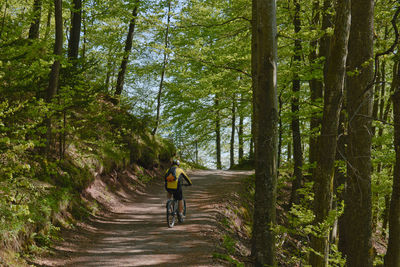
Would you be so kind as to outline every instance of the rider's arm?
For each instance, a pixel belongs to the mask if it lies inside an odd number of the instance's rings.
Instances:
[[[193,184],[191,180],[190,179],[182,169],[182,174],[181,174],[189,185],[192,185]]]

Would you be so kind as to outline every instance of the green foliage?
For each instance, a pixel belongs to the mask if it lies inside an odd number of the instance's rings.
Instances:
[[[242,263],[241,263],[234,259],[229,255],[218,253],[213,253],[213,258],[218,259],[224,260],[227,261],[234,266],[239,267],[243,267],[246,266]]]

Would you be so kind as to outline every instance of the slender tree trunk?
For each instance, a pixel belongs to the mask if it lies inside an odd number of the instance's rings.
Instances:
[[[334,165],[336,153],[339,117],[342,103],[344,82],[346,68],[347,48],[349,38],[350,24],[350,8],[351,4],[350,0],[339,0],[336,9],[336,16],[334,34],[331,40],[329,57],[327,62],[326,71],[324,78],[325,85],[324,100],[324,106],[322,122],[321,134],[319,138],[319,150],[316,167],[314,171],[313,178],[315,182],[314,187],[315,196],[314,201],[315,222],[317,225],[322,223],[326,220],[331,208],[334,172]],[[329,249],[328,240],[329,228],[322,229],[321,236],[312,236],[311,247],[320,254],[311,253],[310,258],[310,264],[314,267],[327,266],[328,254]]]
[[[396,88],[395,92],[392,96],[394,113],[394,144],[396,155],[396,160],[394,170],[393,181],[393,185],[391,199],[390,203],[389,224],[389,239],[387,252],[385,258],[385,267],[400,267],[400,83],[399,85],[400,77],[400,68],[398,68]]]
[[[383,234],[385,234],[389,220],[390,199],[390,196],[387,194],[385,197],[385,208],[383,214],[383,222],[382,226],[383,230]],[[396,85],[400,83],[399,79],[400,77],[396,76],[399,68],[399,63],[397,60],[394,62],[393,69],[393,74],[392,83],[390,91],[390,94],[393,94],[395,89]],[[388,117],[391,110],[391,102],[393,101],[388,101],[384,109],[382,120],[386,121]],[[382,136],[383,134],[383,129],[381,126],[378,132],[378,136]]]
[[[371,120],[369,119],[372,115],[372,92],[366,90],[373,77],[373,63],[365,64],[372,61],[373,55],[373,0],[352,0],[352,9],[351,17],[352,21],[349,45],[348,70],[353,71],[357,70],[357,74],[347,77],[347,100],[348,126],[347,161],[347,182],[345,196],[345,207],[344,212],[346,243],[346,247],[344,253],[347,259],[347,266],[360,266],[367,267],[372,266],[372,239],[371,241],[372,227],[371,174]]]
[[[55,37],[54,54],[56,58],[52,66],[50,75],[49,84],[47,90],[46,98],[46,102],[50,103],[55,95],[58,87],[59,75],[61,66],[60,59],[62,54],[63,38],[63,33],[62,10],[62,0],[54,0],[55,12],[55,25],[56,29],[55,33]],[[51,120],[49,116],[46,120],[47,126],[47,141],[46,150],[48,157],[50,154],[51,138]]]
[[[277,164],[278,172],[281,165],[282,157],[282,148],[283,136],[283,132],[282,115],[281,117],[283,107],[282,96],[282,91],[279,95],[278,100],[278,109],[279,107],[278,115],[279,119],[278,124],[279,129],[278,138],[278,162]]]
[[[342,108],[339,121],[338,132],[337,150],[336,157],[337,161],[345,162],[346,139],[345,132],[346,134],[345,125],[347,124],[346,119],[344,108]],[[339,193],[338,187],[345,187],[346,175],[343,169],[336,167],[335,170],[335,175],[334,179],[335,183],[336,202],[340,203],[344,201],[344,192],[343,188]],[[337,223],[339,238],[338,243],[336,236],[332,236],[331,243],[337,243],[339,247],[344,247],[345,241],[346,236],[341,234],[341,232],[344,227],[344,223],[343,216],[341,216],[337,219]]]
[[[252,136],[250,140],[249,149],[249,158],[250,160],[254,160],[254,137]]]
[[[257,128],[256,121],[256,111],[255,113],[256,105],[256,101],[255,97],[257,84],[257,51],[258,47],[257,32],[257,0],[252,0],[252,21],[251,25],[252,29],[251,44],[251,64],[252,86],[252,106],[251,129],[251,136],[249,152],[249,156],[250,160],[255,160],[254,153],[254,149],[256,138],[257,131],[256,126]]]
[[[238,136],[238,144],[239,148],[238,149],[238,155],[239,165],[242,161],[244,156],[244,140],[243,136],[244,122],[244,118],[242,110],[240,110],[242,109],[238,110],[239,115],[239,119]],[[243,94],[241,94],[240,101],[240,105],[242,108],[243,104]]]
[[[115,93],[116,97],[122,94],[125,77],[125,75],[129,59],[129,56],[131,52],[132,48],[133,40],[133,36],[136,23],[136,21],[138,13],[139,0],[135,0],[135,6],[132,12],[132,18],[130,22],[129,27],[128,33],[125,45],[124,53],[120,68],[118,75],[117,83]]]
[[[255,145],[255,198],[253,228],[252,245],[252,256],[254,260],[254,266],[275,266],[275,233],[271,228],[276,224],[276,195],[277,173],[278,117],[276,73],[277,75],[277,48],[276,37],[277,33],[276,24],[276,4],[275,0],[253,0],[253,8],[256,8],[254,21],[255,23],[252,34],[257,38],[257,46],[256,53],[252,54],[257,62],[256,84],[254,97],[255,103],[255,122],[256,126]]]
[[[44,39],[47,40],[49,36],[51,28],[51,19],[53,11],[52,9],[52,5],[50,4],[49,3],[49,7],[47,15],[46,27],[45,32]]]
[[[76,61],[78,57],[79,53],[79,46],[81,33],[82,13],[82,0],[73,0],[73,4],[71,12],[72,21],[71,25],[70,34],[70,38],[68,46],[68,56],[69,60],[74,61]]]
[[[160,81],[159,90],[157,98],[157,108],[156,123],[155,127],[152,132],[152,136],[156,134],[160,119],[161,98],[163,86],[165,71],[166,69],[168,52],[167,52],[169,41],[169,31],[171,14],[171,0],[170,2],[169,0],[168,5],[167,24],[165,33],[164,42],[164,47],[165,47],[164,51],[164,55]]]
[[[293,74],[292,86],[292,90],[293,94],[291,102],[291,108],[292,114],[291,125],[293,142],[294,164],[294,174],[295,178],[292,184],[292,188],[289,206],[293,204],[298,204],[300,199],[297,190],[301,187],[303,180],[303,175],[302,171],[303,163],[302,142],[301,137],[299,115],[299,100],[300,88],[301,86],[299,77],[297,73],[301,60],[301,56],[302,48],[300,39],[296,38],[294,42],[294,60],[295,70]],[[298,0],[294,0],[295,11],[293,24],[294,24],[295,35],[299,33],[301,29],[300,12],[300,5]]]
[[[2,35],[4,30],[6,17],[7,15],[8,4],[8,0],[6,0],[4,4],[5,7],[4,8],[3,17],[2,18],[0,32],[0,40],[2,39]]]
[[[221,156],[221,133],[220,118],[219,105],[219,101],[218,96],[215,96],[215,101],[216,119],[216,129],[215,127],[216,135],[216,157],[217,169],[222,169]]]
[[[54,52],[54,54],[56,57],[51,69],[49,84],[47,90],[47,96],[46,98],[47,102],[50,102],[56,93],[57,88],[58,86],[60,67],[61,66],[59,57],[62,55],[63,37],[63,33],[62,10],[62,0],[54,0],[55,12],[55,20],[56,26]]]
[[[86,55],[87,37],[87,16],[85,9],[82,13],[82,18],[83,36],[83,43],[81,51],[81,58],[84,59],[85,59]]]
[[[235,163],[234,156],[235,135],[236,116],[236,96],[234,93],[232,101],[232,114],[231,129],[231,133],[230,152],[230,168],[232,168],[233,167]]]
[[[321,120],[318,109],[312,113],[310,124],[311,135],[310,136],[309,161],[311,164],[310,172],[313,173],[313,165],[316,161],[318,156],[318,142],[317,137],[320,130]],[[317,42],[314,42],[310,45],[314,48],[310,56],[310,62],[314,64],[318,57],[318,56],[327,59],[329,55],[330,39],[331,39],[330,35],[326,34],[321,38],[320,43],[319,55],[317,56],[316,50]],[[325,31],[329,28],[333,26],[332,20],[332,16],[330,10],[332,6],[332,0],[324,0],[323,4],[322,13],[322,30]],[[314,78],[310,81],[311,99],[311,103],[318,103],[318,100],[323,98],[323,82],[316,78]],[[313,25],[318,25],[319,21],[319,1],[315,0],[313,7],[314,12],[313,21]],[[327,65],[325,61],[324,68],[324,77],[326,74],[326,67]]]
[[[33,20],[30,27],[29,34],[29,39],[33,40],[34,39],[38,39],[39,37],[40,23],[42,4],[42,0],[35,0],[33,4]]]

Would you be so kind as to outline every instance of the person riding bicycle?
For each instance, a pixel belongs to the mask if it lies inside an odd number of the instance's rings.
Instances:
[[[190,186],[192,185],[192,181],[190,179],[183,170],[179,167],[180,163],[178,159],[174,159],[172,163],[172,166],[166,171],[165,176],[165,188],[168,193],[167,194],[167,198],[170,200],[173,194],[174,199],[178,200],[179,206],[178,204],[179,213],[178,218],[181,222],[182,221],[183,215],[183,193],[182,188],[183,178]]]

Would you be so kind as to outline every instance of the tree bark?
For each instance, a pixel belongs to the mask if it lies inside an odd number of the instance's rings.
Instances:
[[[52,5],[49,5],[47,16],[45,32],[44,39],[47,40],[49,36],[51,28],[51,19],[53,11],[52,9]]]
[[[239,118],[238,137],[238,146],[239,146],[238,151],[238,155],[239,165],[242,161],[244,156],[244,140],[243,136],[244,122],[244,118],[242,110],[239,110]],[[241,94],[240,101],[240,105],[242,108],[243,98],[243,94]]]
[[[393,185],[391,199],[390,203],[389,222],[389,239],[387,252],[384,259],[385,267],[400,267],[400,85],[398,81],[400,80],[400,72],[398,67],[397,77],[397,81],[395,93],[392,95],[394,114],[394,144],[396,155],[396,160],[394,170],[393,181]]]
[[[130,22],[129,27],[128,33],[125,45],[124,53],[119,72],[116,87],[115,94],[116,96],[120,96],[123,90],[124,83],[127,66],[129,58],[132,48],[133,40],[133,36],[136,23],[136,21],[138,13],[139,0],[135,0],[135,6],[132,12],[132,18]]]
[[[254,266],[275,266],[275,233],[271,228],[276,224],[276,195],[277,173],[277,159],[278,131],[277,126],[278,122],[277,91],[276,74],[277,76],[277,51],[276,6],[275,0],[253,0],[253,8],[256,8],[254,21],[255,23],[252,34],[257,38],[257,46],[256,53],[252,54],[257,62],[256,84],[254,97],[255,103],[255,125],[256,129],[255,142],[255,197],[252,244],[252,256],[254,260]]]
[[[385,199],[385,208],[383,214],[383,221],[382,226],[383,230],[383,234],[385,234],[389,220],[390,200],[390,196],[386,194]],[[390,94],[393,94],[397,83],[398,85],[400,81],[399,82],[400,77],[396,76],[399,68],[399,61],[395,61],[393,65],[393,72],[391,88],[390,90]],[[383,120],[385,120],[386,121],[388,117],[391,110],[391,105],[392,101],[388,101],[384,109],[383,116]],[[381,136],[383,133],[383,129],[381,126],[377,134]]]
[[[55,41],[54,50],[55,60],[52,66],[46,96],[46,102],[50,103],[57,91],[59,79],[60,69],[61,68],[60,57],[62,56],[63,36],[62,8],[62,0],[54,0],[55,14]],[[47,125],[46,150],[47,156],[50,157],[50,151],[52,135],[51,122],[51,118],[47,117],[45,120]]]
[[[221,133],[220,118],[219,105],[219,101],[218,96],[215,96],[215,105],[214,105],[216,112],[216,129],[215,127],[216,135],[216,159],[217,169],[222,169],[221,156]]]
[[[72,20],[70,32],[70,38],[68,46],[68,57],[70,61],[74,61],[78,58],[79,50],[79,46],[81,33],[82,11],[82,0],[73,0],[73,4],[71,12],[71,16]]]
[[[46,98],[47,102],[50,102],[56,93],[58,85],[60,68],[61,64],[60,63],[60,58],[62,54],[63,38],[63,33],[62,10],[62,0],[54,0],[55,12],[55,22],[56,26],[54,52],[56,58],[52,66],[50,75],[49,84],[47,90],[47,96]]]
[[[236,118],[236,96],[234,93],[232,101],[232,115],[231,128],[231,132],[230,151],[230,168],[231,168],[235,165],[234,154],[235,134]]]
[[[33,4],[33,20],[30,27],[29,32],[29,39],[33,40],[39,38],[40,23],[42,4],[42,0],[35,0]]]
[[[373,0],[352,0],[351,17],[352,20],[349,44],[348,71],[358,71],[353,75],[349,75],[347,79],[347,111],[349,119],[348,122],[348,139],[346,155],[347,157],[347,182],[345,196],[344,220],[346,240],[344,255],[347,259],[347,266],[360,266],[367,267],[372,266],[372,243],[371,239],[372,229],[371,176],[371,120],[369,119],[372,115],[372,96],[373,92],[370,90],[366,91],[373,78],[373,64],[366,62],[371,62],[373,58]]]
[[[152,135],[155,135],[157,131],[160,119],[161,98],[165,73],[167,62],[167,58],[168,54],[167,52],[169,41],[169,31],[171,15],[171,1],[168,1],[168,6],[167,23],[164,40],[164,44],[165,50],[164,48],[163,63],[161,73],[161,77],[160,81],[159,90],[157,98],[157,108],[156,123],[155,127],[152,132]]]
[[[332,194],[333,189],[334,167],[337,143],[338,128],[338,124],[343,95],[344,80],[346,68],[347,48],[349,38],[350,24],[350,0],[339,0],[336,9],[336,16],[334,34],[331,40],[329,57],[327,62],[326,73],[324,77],[325,86],[324,97],[324,106],[322,122],[321,134],[319,138],[319,150],[316,167],[314,171],[313,178],[315,182],[314,187],[315,196],[314,199],[315,224],[319,225],[325,221],[331,209]],[[314,267],[327,266],[328,255],[329,227],[322,229],[321,237],[313,236],[311,242],[311,247],[321,255],[311,252],[310,259],[310,264]]]
[[[298,66],[295,65],[300,64],[301,60],[301,56],[302,48],[301,41],[298,37],[294,42],[294,60],[295,70],[293,74],[292,87],[292,91],[293,93],[291,103],[291,109],[292,113],[291,124],[293,143],[294,165],[294,175],[295,177],[292,183],[291,197],[290,198],[289,207],[293,204],[298,204],[300,199],[297,190],[301,187],[303,180],[303,175],[302,171],[303,163],[303,158],[300,127],[299,114],[299,95],[301,86],[299,77],[297,73]],[[299,33],[301,29],[300,12],[300,5],[298,0],[294,0],[295,11],[293,24],[294,24],[295,35]]]
[[[282,115],[281,117],[283,107],[282,96],[282,91],[279,95],[278,100],[278,110],[279,108],[278,115],[279,120],[278,123],[278,160],[277,164],[278,172],[281,165],[282,159],[282,152],[283,134],[283,130]]]
[[[311,133],[310,137],[309,160],[311,164],[310,171],[312,174],[313,170],[313,165],[316,161],[318,156],[318,146],[317,137],[320,130],[321,120],[320,116],[318,111],[314,111],[312,115],[310,122],[310,127]],[[325,77],[326,73],[326,67],[327,65],[326,60],[329,55],[329,51],[330,41],[331,37],[326,32],[319,42],[320,47],[318,56],[317,57],[316,47],[318,46],[318,42],[315,41],[311,43],[313,49],[310,55],[310,60],[311,64],[315,63],[318,57],[325,57],[324,71],[323,72]],[[331,12],[329,10],[332,5],[332,0],[324,0],[323,4],[322,13],[322,30],[325,31],[329,28],[333,27],[332,18]],[[319,99],[323,98],[323,83],[318,78],[314,78],[310,81],[311,99],[311,103],[316,103]],[[313,22],[314,28],[319,22],[319,2],[318,0],[314,2],[313,8],[314,10]]]

